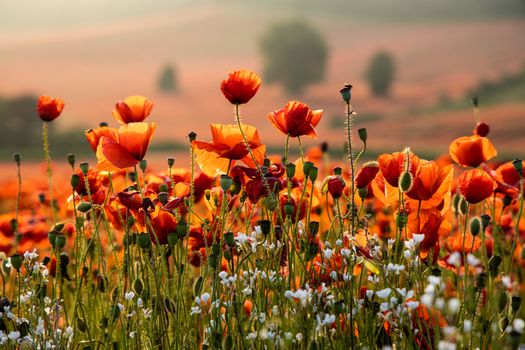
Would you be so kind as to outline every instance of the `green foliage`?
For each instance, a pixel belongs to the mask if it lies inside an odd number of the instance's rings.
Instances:
[[[168,64],[162,70],[159,77],[158,83],[158,87],[160,91],[168,93],[173,93],[178,91],[179,86],[178,86],[176,70],[172,65]]]
[[[328,52],[328,48],[321,33],[308,23],[301,20],[292,20],[274,24],[263,36],[261,42],[261,47],[264,63],[264,77],[266,81],[270,83],[274,82],[282,84],[288,93],[299,94],[309,85],[316,82],[322,81],[324,77]]]
[[[372,59],[367,70],[366,77],[370,85],[370,87],[374,95],[379,96],[386,96],[388,95],[395,76],[395,65],[392,56],[386,52],[378,52]]]

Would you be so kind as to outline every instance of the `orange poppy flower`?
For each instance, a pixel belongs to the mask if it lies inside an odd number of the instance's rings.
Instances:
[[[490,197],[497,186],[496,182],[492,179],[490,175],[479,169],[472,169],[465,172],[458,178],[458,185],[460,192],[470,204],[476,204]]]
[[[512,161],[505,163],[500,166],[496,169],[496,173],[500,176],[505,183],[511,186],[519,187],[520,175],[514,166]],[[522,161],[522,178],[525,178],[525,161]]]
[[[378,160],[381,172],[384,178],[391,186],[398,187],[399,178],[401,174],[405,169],[405,163],[407,159],[407,155],[406,152],[396,152],[392,154],[384,154],[379,156]],[[409,162],[409,169],[410,173],[414,176],[418,168],[420,159],[415,155],[411,152],[409,152],[408,160]]]
[[[424,240],[419,244],[421,257],[425,258],[430,250],[435,247],[438,242],[440,234],[444,234],[443,230],[447,227],[444,224],[444,217],[440,214],[439,210],[434,208],[435,209],[421,210],[418,215],[417,211],[410,213],[408,217],[407,230],[410,238],[414,234],[424,234]]]
[[[85,131],[85,136],[93,151],[96,152],[101,136],[105,136],[116,140],[118,132],[117,129],[105,126],[101,126],[96,128]]]
[[[285,134],[291,137],[308,136],[316,138],[317,134],[315,128],[319,122],[322,116],[322,110],[316,110],[312,111],[306,104],[298,101],[290,101],[281,109],[268,114],[268,118],[273,125],[279,130]]]
[[[53,98],[49,96],[43,95],[38,98],[37,105],[36,109],[38,113],[41,120],[48,122],[52,121],[58,117],[61,113],[65,105],[63,100],[59,98]]]
[[[120,127],[116,133],[105,136],[101,136],[97,152],[97,157],[99,161],[99,166],[100,170],[108,170],[107,162],[116,167],[122,169],[134,166],[144,158],[149,144],[156,127],[156,123],[130,123]]]
[[[225,97],[234,105],[243,104],[247,103],[257,92],[262,82],[259,76],[254,72],[247,70],[237,70],[229,73],[228,78],[222,81],[220,88]]]
[[[119,123],[126,124],[134,122],[142,122],[149,116],[154,105],[154,103],[148,100],[146,97],[138,95],[128,96],[124,101],[118,101],[112,113],[114,117]]]
[[[488,138],[477,135],[473,135],[471,136],[466,136],[458,138],[451,143],[449,147],[449,153],[453,160],[458,164],[465,167],[469,166],[472,167],[476,167],[497,155],[497,151],[496,150]]]
[[[219,174],[227,172],[228,166],[232,167],[237,160],[241,160],[250,167],[255,167],[255,166],[242,137],[241,131],[237,125],[229,124],[211,124],[212,142],[210,143],[199,141],[193,141],[193,146],[196,156],[196,161],[200,168],[207,175],[213,177]],[[266,146],[261,143],[256,127],[247,125],[242,125],[242,129],[245,134],[254,157],[259,164],[262,164],[265,154]]]
[[[432,198],[433,196],[439,189],[447,177],[453,170],[453,166],[451,165],[444,167],[439,167],[434,161],[421,161],[413,181],[412,188],[407,192],[407,196],[412,199],[424,201]]]

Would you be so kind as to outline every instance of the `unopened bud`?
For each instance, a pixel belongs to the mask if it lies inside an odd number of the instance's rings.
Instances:
[[[485,137],[489,134],[490,130],[490,126],[486,123],[482,122],[478,122],[473,132],[474,135],[479,135],[477,136]]]
[[[410,191],[412,187],[413,183],[413,178],[410,172],[406,171],[404,172],[403,172],[399,178],[398,186],[401,192],[405,193]]]
[[[17,165],[20,165],[21,161],[21,155],[20,153],[17,153],[13,154],[13,159]]]
[[[77,174],[73,174],[71,178],[71,181],[70,181],[72,188],[76,188],[78,185],[80,181],[80,176]]]
[[[294,163],[289,163],[287,164],[286,165],[286,172],[287,176],[289,179],[293,178],[295,174],[296,166]]]
[[[294,207],[293,204],[289,203],[286,203],[284,206],[284,212],[286,216],[290,216],[292,215],[294,211]]]
[[[89,211],[92,207],[91,203],[85,202],[80,202],[77,206],[77,210],[82,213],[85,213]]]
[[[225,233],[224,238],[227,245],[231,248],[235,245],[235,240],[233,232],[229,231]]]
[[[512,197],[506,195],[505,197],[504,195],[503,201],[503,205],[504,207],[509,206],[512,202]]]
[[[480,233],[482,225],[481,220],[478,218],[476,217],[472,219],[470,223],[470,231],[473,236],[477,236]]]
[[[464,197],[461,197],[461,198],[458,205],[459,213],[462,215],[466,215],[468,210],[468,203]]]
[[[318,168],[314,166],[312,166],[309,170],[309,177],[312,183],[314,183],[317,178],[318,174]]]
[[[58,234],[60,235],[56,235],[55,241],[55,245],[56,249],[61,250],[65,245],[66,241],[66,237],[64,235]]]
[[[342,174],[342,168],[340,167],[336,167],[333,169],[334,175],[338,176],[341,176]]]
[[[12,267],[19,272],[22,265],[22,257],[18,254],[13,254],[10,259]]]
[[[165,205],[168,202],[169,198],[169,194],[166,192],[161,192],[158,194],[158,198],[161,203],[161,204]]]
[[[174,166],[175,160],[173,157],[168,157],[167,161],[169,169],[170,168],[172,168]]]
[[[220,185],[223,190],[224,191],[225,191],[229,190],[233,183],[232,178],[227,175],[224,174],[220,176]]]
[[[261,227],[261,231],[266,237],[271,231],[271,221],[269,220],[260,220],[259,223],[260,229]]]
[[[518,173],[520,177],[520,179],[523,175],[523,161],[518,159],[515,159],[512,163],[515,169]]]
[[[359,129],[358,130],[358,134],[361,140],[365,145],[367,141],[367,129],[365,128],[361,128]]]
[[[489,272],[491,277],[493,277],[493,278],[497,276],[499,267],[502,261],[502,259],[500,256],[496,255],[492,257],[491,257],[489,261],[488,266]]]
[[[306,177],[310,176],[309,175],[310,168],[314,166],[314,164],[312,162],[308,161],[303,164],[303,172],[305,176]]]
[[[139,166],[143,173],[144,171],[145,173],[147,166],[147,161],[146,159],[142,159],[139,164]]]
[[[99,125],[99,127],[108,127],[108,123],[106,122],[100,122]]]
[[[191,143],[192,142],[196,140],[197,133],[196,135],[196,133],[192,131],[192,133],[191,131],[188,135],[188,137]]]
[[[142,233],[138,235],[137,239],[137,243],[140,248],[144,250],[145,250],[150,248],[152,243],[151,242],[150,236],[146,233]]]
[[[511,306],[512,310],[516,313],[519,309],[521,305],[521,301],[522,301],[521,297],[517,296],[513,296],[511,299]]]
[[[141,295],[141,294],[143,290],[144,285],[141,279],[140,278],[136,278],[133,283],[133,289],[137,295]]]
[[[487,230],[486,229],[492,220],[490,215],[486,214],[482,214],[480,217],[481,219],[482,229],[485,230]]]
[[[315,237],[319,231],[320,223],[316,221],[311,221],[309,224],[309,234],[313,237]]]

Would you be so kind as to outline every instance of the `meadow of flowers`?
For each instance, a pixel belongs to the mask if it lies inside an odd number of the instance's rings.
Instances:
[[[204,130],[187,135],[191,167],[181,168],[169,157],[163,171],[151,172],[145,157],[156,128],[155,122],[146,122],[155,106],[144,96],[131,96],[117,103],[112,115],[122,125],[115,129],[102,124],[84,133],[99,163],[77,163],[72,153],[64,161],[70,165],[70,181],[57,181],[49,151],[48,125],[63,112],[63,100],[41,95],[34,116],[43,120],[43,152],[47,167],[47,180],[26,175],[21,154],[14,154],[13,172],[17,171],[19,182],[3,186],[0,198],[0,260],[1,264],[0,343],[4,349],[350,349],[459,349],[516,348],[524,341],[525,324],[521,303],[524,287],[525,246],[525,220],[523,210],[524,163],[520,160],[498,162],[497,151],[488,137],[490,127],[482,121],[474,98],[473,133],[451,141],[448,154],[435,160],[424,160],[407,148],[366,162],[367,129],[357,129],[359,121],[351,103],[352,85],[345,85],[340,92],[347,128],[340,136],[346,140],[347,160],[331,160],[325,146],[303,149],[301,137],[317,137],[316,128],[324,113],[298,101],[290,101],[284,107],[268,114],[268,120],[282,136],[283,154],[269,157],[253,123],[261,120],[241,120],[240,109],[257,93],[262,81],[253,71],[232,71],[219,87],[227,101],[233,105],[233,124],[211,124],[211,134]]]

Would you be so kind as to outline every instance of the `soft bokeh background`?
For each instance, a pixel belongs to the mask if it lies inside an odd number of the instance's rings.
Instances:
[[[67,102],[63,115],[53,123],[54,160],[61,161],[70,150],[87,158],[90,152],[81,132],[104,121],[116,126],[110,114],[116,101],[132,94],[147,95],[156,105],[149,120],[158,122],[153,148],[162,159],[169,154],[178,154],[183,165],[187,132],[196,131],[200,139],[210,139],[208,123],[233,123],[232,109],[220,92],[219,85],[230,69],[247,68],[262,73],[264,64],[261,52],[261,39],[274,23],[300,18],[315,27],[323,36],[329,50],[325,79],[306,88],[301,95],[292,96],[277,84],[264,84],[254,99],[242,109],[244,122],[258,127],[263,141],[276,153],[282,148],[284,136],[275,131],[265,118],[268,112],[281,108],[289,99],[296,98],[326,112],[318,128],[320,139],[307,141],[308,146],[328,141],[333,150],[343,149],[344,107],[338,91],[346,81],[354,85],[353,104],[358,113],[355,127],[368,127],[369,145],[373,152],[398,150],[409,144],[419,154],[436,155],[446,152],[449,142],[456,137],[470,133],[474,125],[470,100],[473,95],[480,95],[482,120],[491,125],[490,138],[504,157],[523,156],[525,147],[525,3],[521,0],[439,0],[385,0],[363,1],[337,0],[185,0],[101,0],[79,1],[62,0],[28,1],[0,0],[0,161],[10,161],[11,153],[21,151],[25,159],[40,158],[40,123],[34,111],[34,97],[43,94],[62,97]],[[373,56],[380,51],[388,52],[395,61],[395,77],[388,97],[374,97],[364,75]],[[159,78],[166,65],[174,68],[178,90],[175,94],[159,90]],[[301,61],[301,54],[288,60]]]

